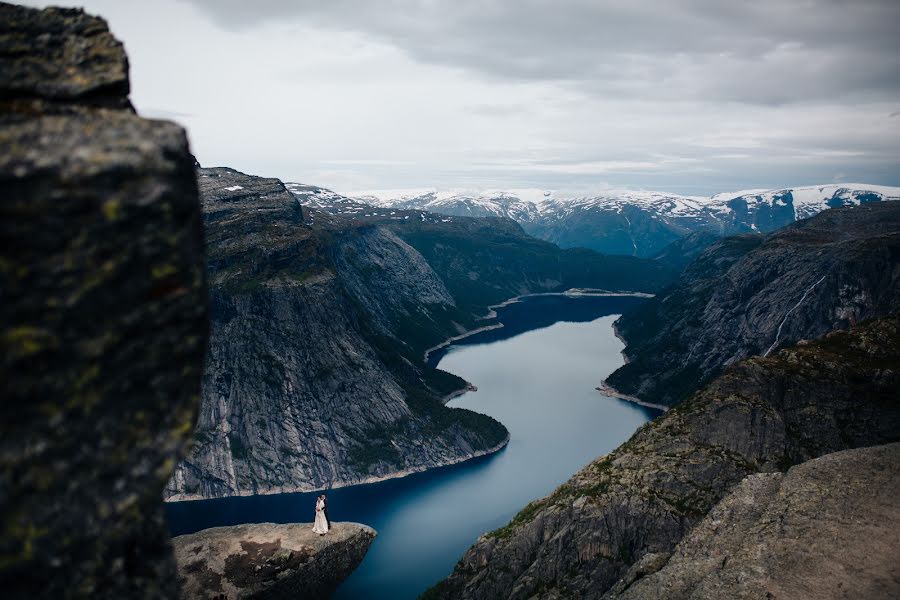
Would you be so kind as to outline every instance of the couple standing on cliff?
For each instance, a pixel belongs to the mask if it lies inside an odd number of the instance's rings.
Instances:
[[[326,497],[324,493],[317,497],[315,511],[316,509],[313,532],[324,536],[330,529],[330,521],[328,517]]]

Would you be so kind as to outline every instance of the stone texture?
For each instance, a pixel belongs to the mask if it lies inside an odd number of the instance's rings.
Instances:
[[[840,450],[896,442],[900,437],[900,319],[882,319],[868,322],[848,332],[835,332],[818,341],[783,350],[771,357],[749,359],[732,367],[687,401],[645,426],[614,452],[593,462],[549,496],[531,503],[504,528],[485,535],[464,555],[449,578],[431,590],[424,597],[464,599],[599,598],[623,577],[632,581],[661,567],[678,542],[739,482],[753,473],[775,473],[814,458]]]
[[[200,381],[208,331],[201,217],[192,159],[184,132],[173,124],[141,120],[128,109],[126,57],[102,21],[77,11],[32,9],[4,4],[0,6],[0,206],[0,378],[4,382],[0,421],[0,512],[3,516],[0,546],[0,587],[5,597],[163,598],[177,595],[173,560],[161,504],[162,488],[185,449],[196,418]]]
[[[122,44],[109,31],[105,21],[76,9],[51,8],[40,11],[0,2],[0,105],[5,113],[20,112],[79,111],[83,106],[131,107],[127,97],[129,92],[128,63]]]
[[[727,238],[712,246],[688,266],[677,284],[640,309],[623,316],[615,324],[625,342],[627,363],[608,377],[607,383],[622,393],[656,404],[674,405],[720,372],[723,367],[750,356],[761,355],[804,339],[813,339],[835,329],[846,329],[859,321],[891,315],[900,309],[900,202],[874,202],[855,207],[829,209],[768,236],[750,235]]]
[[[321,536],[312,532],[312,524],[255,524],[213,528],[173,538],[173,542],[183,599],[215,598],[222,594],[231,600],[244,599],[289,599],[300,598],[312,600],[328,598],[340,582],[352,573],[364,557],[377,533],[363,524],[335,522],[327,535]]]
[[[622,600],[686,599],[701,600],[762,598],[812,600],[867,598],[872,600],[900,598],[900,505],[900,443],[838,452],[792,467],[787,473],[758,474],[746,478],[707,515],[676,548],[664,568],[633,583],[619,582],[604,598]]]

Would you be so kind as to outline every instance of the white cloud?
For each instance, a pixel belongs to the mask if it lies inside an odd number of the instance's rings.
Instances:
[[[854,180],[900,185],[900,119],[895,119],[900,82],[900,2],[860,0],[852,5],[834,0],[731,2],[705,0],[654,2],[647,0],[455,0],[388,0],[384,2],[245,0],[82,0],[88,11],[105,16],[130,53],[134,103],[144,114],[175,119],[188,128],[193,148],[201,162],[338,189],[430,187],[580,189],[610,185],[703,194],[729,189],[820,183],[839,172]]]

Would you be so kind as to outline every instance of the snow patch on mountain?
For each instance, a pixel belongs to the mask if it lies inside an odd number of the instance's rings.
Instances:
[[[667,244],[694,231],[707,230],[722,235],[749,232],[770,232],[797,220],[810,217],[828,208],[878,201],[900,200],[900,187],[846,183],[773,189],[756,189],[722,193],[708,197],[683,195],[656,191],[609,189],[588,195],[564,191],[528,188],[501,190],[482,190],[422,188],[354,192],[347,196],[312,186],[289,183],[287,187],[302,204],[339,214],[366,216],[373,210],[424,211],[444,216],[509,218],[517,222],[530,234],[565,247],[584,247],[607,253],[653,256]]]

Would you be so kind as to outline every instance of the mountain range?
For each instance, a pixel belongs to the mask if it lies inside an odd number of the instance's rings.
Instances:
[[[392,190],[356,193],[346,196],[319,187],[288,183],[287,187],[305,203],[334,213],[363,215],[387,210],[420,210],[451,216],[488,216],[509,218],[519,223],[527,233],[565,248],[583,247],[603,253],[653,257],[671,243],[695,231],[709,231],[720,236],[750,232],[770,232],[829,208],[900,199],[900,188],[865,184],[844,183],[765,190],[761,189],[717,194],[711,197],[689,196],[661,192],[614,190],[587,196],[575,196],[549,191],[532,190],[484,191]]]

